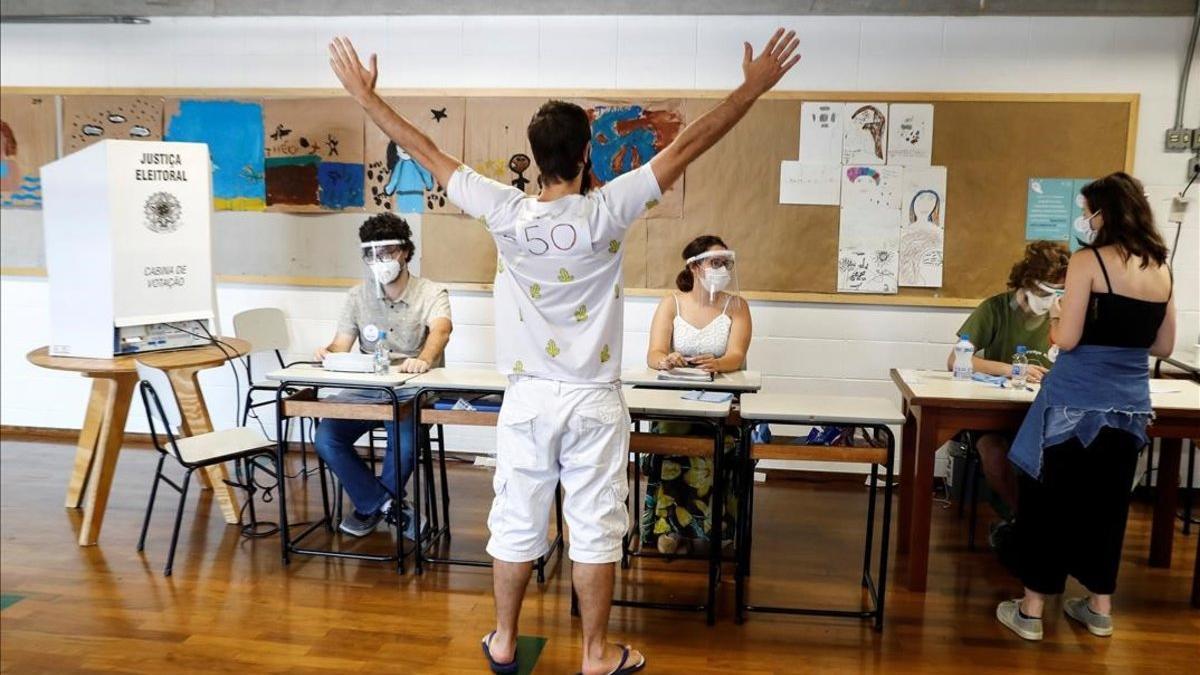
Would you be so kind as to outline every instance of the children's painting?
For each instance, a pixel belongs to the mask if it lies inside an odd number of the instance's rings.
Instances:
[[[67,96],[62,99],[63,139],[63,150],[66,155],[102,140],[161,140],[163,124],[163,102],[161,98],[134,96]]]
[[[504,184],[513,186],[530,195],[538,193],[538,177],[527,135],[527,128],[534,115],[545,100],[537,98],[467,98],[465,116],[470,122],[465,125],[462,161],[480,174]]]
[[[898,258],[900,224],[898,211],[875,208],[860,209],[842,208],[840,216],[837,292],[893,294],[898,293]]]
[[[842,164],[885,164],[887,155],[888,127],[888,106],[884,103],[845,103],[843,110],[843,133]]]
[[[891,104],[888,111],[889,115],[887,150],[887,164],[918,166],[930,166],[932,159],[933,125],[934,108],[932,104]]]
[[[900,209],[903,168],[880,165],[850,165],[841,167],[841,205],[846,208],[858,209],[881,208],[895,211]]]
[[[600,187],[624,173],[644,165],[674,140],[684,125],[682,102],[678,100],[633,103],[597,101],[581,101],[591,121],[591,134],[590,152],[592,188]],[[681,218],[683,210],[683,186],[681,181],[665,193],[660,203],[649,208],[646,218]]]
[[[264,100],[262,109],[265,147],[265,180],[267,209],[275,211],[332,211],[358,209],[364,206],[364,115],[356,103],[348,98]]]
[[[448,201],[445,188],[403,148],[392,141],[373,123],[367,122],[365,128],[365,207],[372,211],[393,211],[406,214],[421,213],[438,213],[457,214],[461,212]],[[432,139],[442,150],[455,157],[462,158],[464,137],[465,103],[464,99],[407,97],[385,99],[389,105]]]
[[[900,236],[899,283],[902,286],[923,287],[938,287],[942,285],[946,204],[946,187],[947,173],[945,167],[910,167],[905,170],[903,182],[902,221]]]
[[[0,97],[0,206],[7,208],[16,207],[39,208],[42,200],[39,170],[41,166],[54,160],[56,155],[56,121],[54,99],[48,96],[4,95]]]
[[[262,211],[266,205],[266,194],[263,115],[262,104],[258,101],[168,99],[164,107],[164,140],[208,144],[212,166],[213,206],[217,210]]]
[[[835,102],[802,102],[801,107],[799,160],[803,164],[836,165],[842,163],[843,145],[843,126],[844,104]]]

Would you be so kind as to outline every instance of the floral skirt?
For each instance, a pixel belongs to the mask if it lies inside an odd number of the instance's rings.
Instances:
[[[701,457],[647,455],[642,458],[642,469],[647,477],[646,493],[639,526],[641,545],[655,547],[662,536],[674,536],[686,542],[693,551],[698,547],[706,547],[710,539],[713,477],[713,463],[711,457]],[[727,542],[732,541],[736,522],[737,500],[732,489],[736,451],[736,439],[727,438],[722,470],[725,488],[722,539]],[[676,422],[655,423],[652,429],[655,433],[674,435],[700,435],[707,431],[708,427]]]

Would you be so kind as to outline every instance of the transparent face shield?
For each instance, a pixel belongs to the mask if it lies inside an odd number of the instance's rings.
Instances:
[[[686,260],[686,264],[693,274],[694,282],[693,293],[696,293],[701,302],[707,305],[724,307],[741,301],[739,285],[737,279],[735,262],[736,258],[734,251],[723,249],[717,249],[702,253]]]
[[[1031,313],[1038,316],[1043,316],[1048,314],[1055,300],[1063,296],[1064,292],[1063,285],[1044,282],[1036,282],[1033,288],[1024,289],[1026,306]]]
[[[396,280],[404,270],[404,248],[401,241],[396,239],[365,242],[361,243],[361,254],[364,265],[363,269],[367,280],[373,282],[378,295],[383,296],[383,287]]]

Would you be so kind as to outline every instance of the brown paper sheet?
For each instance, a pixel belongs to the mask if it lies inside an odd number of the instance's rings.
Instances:
[[[2,95],[0,99],[0,161],[4,166],[3,177],[0,181],[0,207],[37,208],[41,206],[41,186],[39,172],[41,166],[54,160],[57,153],[55,102],[53,96]]]
[[[674,140],[686,125],[682,99],[642,101],[607,99],[580,99],[575,101],[587,111],[592,124],[591,152],[593,185],[599,187],[615,177],[645,164]],[[646,218],[679,218],[683,216],[684,180],[680,180],[666,192],[658,205],[648,211]]]
[[[122,140],[161,140],[163,125],[163,101],[160,97],[138,96],[65,96],[63,100],[63,153],[69,154],[101,140],[111,139]]]
[[[364,113],[350,97],[308,99],[266,99],[263,103],[263,116],[266,165],[267,210],[301,212],[359,210],[364,206]]]
[[[443,98],[397,97],[385,99],[389,105],[432,139],[441,150],[462,161],[463,155],[466,101],[461,98]],[[398,203],[397,197],[386,190],[399,157],[395,144],[371,120],[365,122],[365,156],[366,172],[365,205],[368,211],[396,210]],[[428,214],[461,214],[460,210],[448,201],[444,187],[434,181],[434,188],[424,190],[422,212]]]

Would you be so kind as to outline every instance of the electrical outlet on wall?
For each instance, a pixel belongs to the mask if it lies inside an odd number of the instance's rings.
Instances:
[[[1191,151],[1193,144],[1194,130],[1181,127],[1167,129],[1165,140],[1165,152],[1187,152]]]
[[[1191,181],[1198,174],[1200,174],[1200,154],[1198,154],[1189,159],[1187,167],[1187,174],[1184,180]]]

